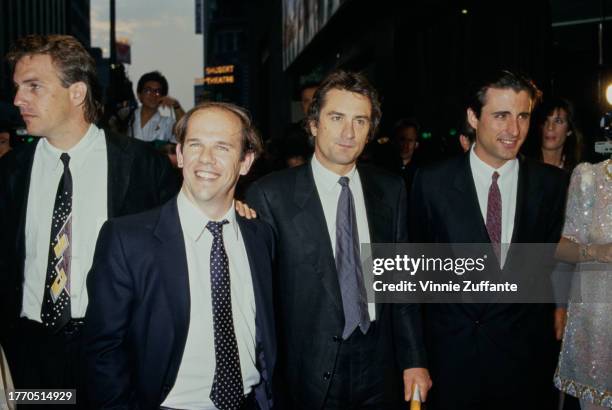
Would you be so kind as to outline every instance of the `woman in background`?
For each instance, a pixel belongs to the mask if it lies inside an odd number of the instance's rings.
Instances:
[[[568,100],[561,98],[555,98],[544,102],[540,110],[542,114],[539,124],[540,138],[540,142],[539,159],[543,162],[563,169],[571,173],[576,165],[581,161],[583,147],[582,143],[583,139],[579,130],[576,125],[573,106]]]

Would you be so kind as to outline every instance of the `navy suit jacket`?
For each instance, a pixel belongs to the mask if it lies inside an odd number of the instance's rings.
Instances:
[[[553,324],[553,304],[464,303],[460,304],[427,304],[424,308],[424,328],[431,375],[434,385],[428,396],[428,409],[471,409],[476,407],[475,403],[491,400],[501,408],[516,408],[514,400],[520,400],[521,407],[544,409],[550,405],[549,395],[556,358]],[[482,215],[470,166],[470,153],[421,169],[417,174],[412,189],[410,221],[410,240],[416,243],[490,243]],[[514,227],[511,243],[557,243],[560,239],[568,178],[561,170],[520,156]],[[526,261],[510,246],[503,272],[515,272]],[[531,401],[525,398],[534,390],[538,398]]]
[[[87,359],[89,391],[94,408],[115,409],[158,409],[175,383],[185,346],[190,320],[190,299],[186,251],[175,198],[158,208],[144,213],[107,221],[101,229],[92,268],[87,279],[89,301],[85,331],[85,346]],[[263,381],[254,389],[260,409],[269,409],[272,405],[272,375],[276,358],[276,348],[272,301],[272,285],[271,274],[274,245],[272,229],[260,220],[247,220],[237,216],[247,253],[253,281],[256,309],[257,366]]]
[[[274,230],[277,241],[277,282],[279,345],[279,369],[283,374],[284,392],[288,393],[286,398],[291,404],[286,407],[322,408],[325,400],[339,356],[344,319],[340,287],[334,257],[323,210],[310,164],[308,164],[269,175],[255,182],[247,192],[247,201]],[[380,391],[390,400],[402,401],[401,370],[414,367],[427,367],[422,339],[420,308],[418,304],[376,304],[376,327],[371,335],[376,344],[376,353],[367,359],[372,361],[371,372],[384,379]],[[357,166],[362,185],[371,243],[406,243],[407,231],[406,189],[400,177],[366,165]]]

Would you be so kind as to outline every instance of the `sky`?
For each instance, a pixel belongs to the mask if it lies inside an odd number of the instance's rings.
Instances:
[[[194,106],[193,80],[202,76],[203,48],[203,36],[195,34],[195,0],[125,0],[116,2],[116,37],[128,39],[131,45],[131,65],[126,65],[128,75],[135,87],[140,76],[148,71],[158,70],[169,80],[169,95],[179,100],[185,111]],[[102,47],[105,58],[109,56],[109,0],[91,0],[91,31],[92,47]]]

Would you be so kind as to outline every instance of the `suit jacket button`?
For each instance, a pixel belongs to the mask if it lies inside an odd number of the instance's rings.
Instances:
[[[325,380],[329,380],[331,377],[331,372],[328,371],[323,374],[323,379]]]
[[[339,343],[340,341],[341,343],[342,338],[339,336],[333,336],[332,340],[335,342]]]

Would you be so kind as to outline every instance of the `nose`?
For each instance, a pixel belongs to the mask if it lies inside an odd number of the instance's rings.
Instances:
[[[22,107],[26,105],[26,101],[24,96],[24,92],[22,91],[18,88],[15,95],[14,99],[13,104],[18,107]]]
[[[354,125],[352,121],[345,121],[342,132],[342,135],[343,139],[354,139],[355,137],[355,132]]]
[[[198,157],[199,162],[203,163],[204,164],[214,164],[216,161],[212,147],[208,147],[204,146],[205,147],[202,147],[201,151]]]
[[[508,130],[507,128],[508,133],[512,135],[513,136],[518,136],[520,128],[519,122],[519,118],[513,118],[509,120],[508,125]]]
[[[554,126],[554,123],[551,121],[546,121],[545,124],[545,128],[548,130],[553,130]]]

